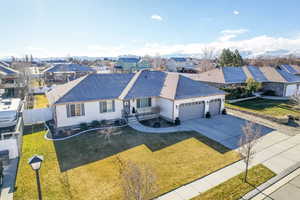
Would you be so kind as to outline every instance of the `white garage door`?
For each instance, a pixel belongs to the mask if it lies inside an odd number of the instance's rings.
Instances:
[[[286,96],[292,96],[299,92],[299,85],[295,84],[291,84],[293,85],[287,85],[286,88]]]
[[[217,115],[221,114],[220,113],[221,105],[221,100],[219,99],[213,99],[215,100],[211,100],[209,103],[209,111],[212,116]]]
[[[203,118],[204,116],[205,105],[204,101],[196,101],[198,102],[187,103],[181,104],[179,107],[179,119],[182,121],[188,120],[190,119]]]

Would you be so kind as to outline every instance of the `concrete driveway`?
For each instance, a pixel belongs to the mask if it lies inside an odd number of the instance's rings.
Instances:
[[[242,127],[246,124],[246,120],[229,115],[218,115],[220,116],[215,116],[209,119],[203,118],[195,119],[182,122],[182,125],[188,128],[198,132],[218,142],[231,149],[236,149],[238,146],[239,140],[242,133]],[[262,136],[267,134],[273,131],[273,129],[266,127],[262,125],[257,124],[255,125],[259,126],[262,133]]]

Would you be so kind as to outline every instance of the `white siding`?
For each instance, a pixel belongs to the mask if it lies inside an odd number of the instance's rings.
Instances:
[[[158,105],[160,108],[160,115],[166,118],[166,119],[173,120],[173,101],[166,99],[162,98],[158,98]]]
[[[297,93],[299,93],[299,85],[295,84],[290,84],[292,85],[287,85],[286,88],[286,92],[285,96],[292,96],[296,94]]]
[[[216,96],[199,97],[195,98],[183,99],[179,100],[175,100],[174,107],[174,121],[179,115],[179,105],[185,103],[189,103],[199,101],[204,101],[205,103],[205,113],[209,111],[209,101],[215,99],[221,99],[221,106],[220,110],[221,112],[224,108],[225,95],[214,95]]]
[[[122,117],[123,102],[119,100],[115,100],[115,112],[101,113],[100,114],[99,101],[91,102],[84,102],[85,110],[85,116],[67,117],[66,105],[57,105],[56,108],[56,115],[57,127],[61,127],[68,126],[77,125],[83,122],[90,122],[94,120],[104,120],[117,119]]]

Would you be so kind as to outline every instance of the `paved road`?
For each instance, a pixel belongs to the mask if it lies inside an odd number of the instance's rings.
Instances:
[[[269,194],[270,198],[266,198],[263,200],[299,200],[300,198],[300,175],[298,175],[298,176],[294,178],[277,190],[270,195]]]

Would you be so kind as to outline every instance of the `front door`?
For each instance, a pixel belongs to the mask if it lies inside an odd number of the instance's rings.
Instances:
[[[124,100],[123,102],[124,112],[125,116],[131,115],[130,114],[130,100]]]

